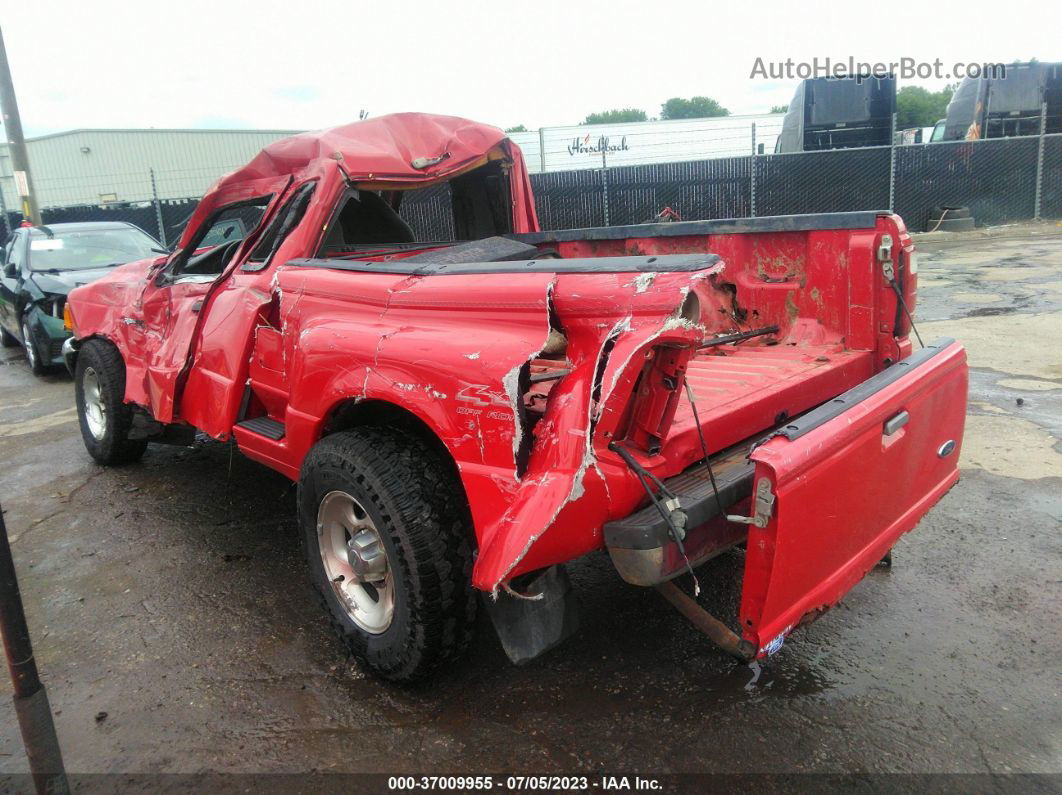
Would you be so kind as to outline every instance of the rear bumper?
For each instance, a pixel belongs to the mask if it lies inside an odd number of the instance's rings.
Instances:
[[[701,463],[666,481],[666,485],[679,498],[680,508],[687,518],[684,544],[685,558],[670,534],[666,523],[655,506],[650,505],[622,519],[607,523],[604,527],[605,543],[615,568],[624,580],[634,585],[651,586],[672,579],[687,570],[686,557],[694,567],[744,540],[747,534],[744,526],[726,521],[719,513],[719,503],[727,511],[751,495],[755,467],[748,459],[748,446],[713,457],[712,467],[719,493],[717,502],[706,468]]]

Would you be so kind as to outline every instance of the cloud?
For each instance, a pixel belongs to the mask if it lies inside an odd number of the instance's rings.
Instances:
[[[902,39],[866,36],[866,15],[836,13],[836,4],[762,0],[751,17],[747,5],[675,0],[660,9],[630,0],[610,0],[605,14],[599,4],[544,0],[530,7],[500,5],[494,0],[464,0],[458,13],[440,15],[428,0],[399,3],[352,3],[348,0],[301,0],[297,9],[202,0],[184,0],[161,28],[153,16],[130,14],[128,2],[93,0],[89,3],[65,3],[61,14],[49,3],[24,4],[3,20],[3,31],[24,125],[30,134],[56,129],[213,126],[311,129],[353,121],[362,107],[375,116],[398,111],[440,112],[502,125],[554,126],[576,123],[591,111],[634,105],[656,116],[667,97],[712,96],[736,114],[764,112],[772,105],[790,101],[797,84],[748,79],[755,59],[808,61],[825,55],[886,62],[905,55],[923,61],[1009,60],[1057,51],[1057,25],[1028,23],[1044,14],[1032,0],[1009,0],[1006,13],[992,17],[992,36],[985,37],[982,14],[956,14],[949,3],[919,7],[919,24],[906,27]],[[540,41],[549,41],[548,52],[528,67],[529,55]],[[240,31],[241,46],[233,46],[233,31]],[[637,58],[626,43],[637,40]]]
[[[287,86],[278,86],[272,90],[273,95],[279,98],[297,102],[313,102],[320,98],[320,94],[318,90],[312,86],[302,85],[291,85]]]

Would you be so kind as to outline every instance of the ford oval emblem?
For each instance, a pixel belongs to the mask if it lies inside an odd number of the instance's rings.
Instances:
[[[951,454],[955,450],[956,442],[953,440],[948,440],[940,446],[937,452],[938,457],[944,458]]]

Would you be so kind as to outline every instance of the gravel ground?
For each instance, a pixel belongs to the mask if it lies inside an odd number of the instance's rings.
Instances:
[[[601,554],[571,567],[583,610],[582,632],[545,657],[520,669],[509,665],[484,618],[469,659],[415,690],[381,683],[344,657],[308,587],[294,521],[294,488],[280,476],[212,442],[191,448],[152,447],[141,464],[107,471],[92,464],[79,439],[69,377],[33,378],[18,348],[0,352],[0,490],[42,673],[46,680],[68,769],[84,773],[298,772],[302,771],[600,773],[618,772],[1062,773],[1060,541],[1062,495],[1062,226],[1025,225],[963,235],[925,235],[921,239],[919,325],[924,338],[951,334],[967,344],[972,369],[970,412],[960,482],[896,549],[894,569],[873,571],[836,610],[794,636],[768,665],[737,666],[719,654],[653,592],[623,585]],[[701,602],[716,614],[735,614],[742,558],[732,553],[703,568]],[[0,775],[27,770],[9,697],[0,698]]]

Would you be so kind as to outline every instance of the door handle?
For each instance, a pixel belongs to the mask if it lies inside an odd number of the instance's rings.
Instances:
[[[890,436],[894,434],[906,425],[909,420],[909,411],[903,410],[886,420],[884,424],[883,435]]]

